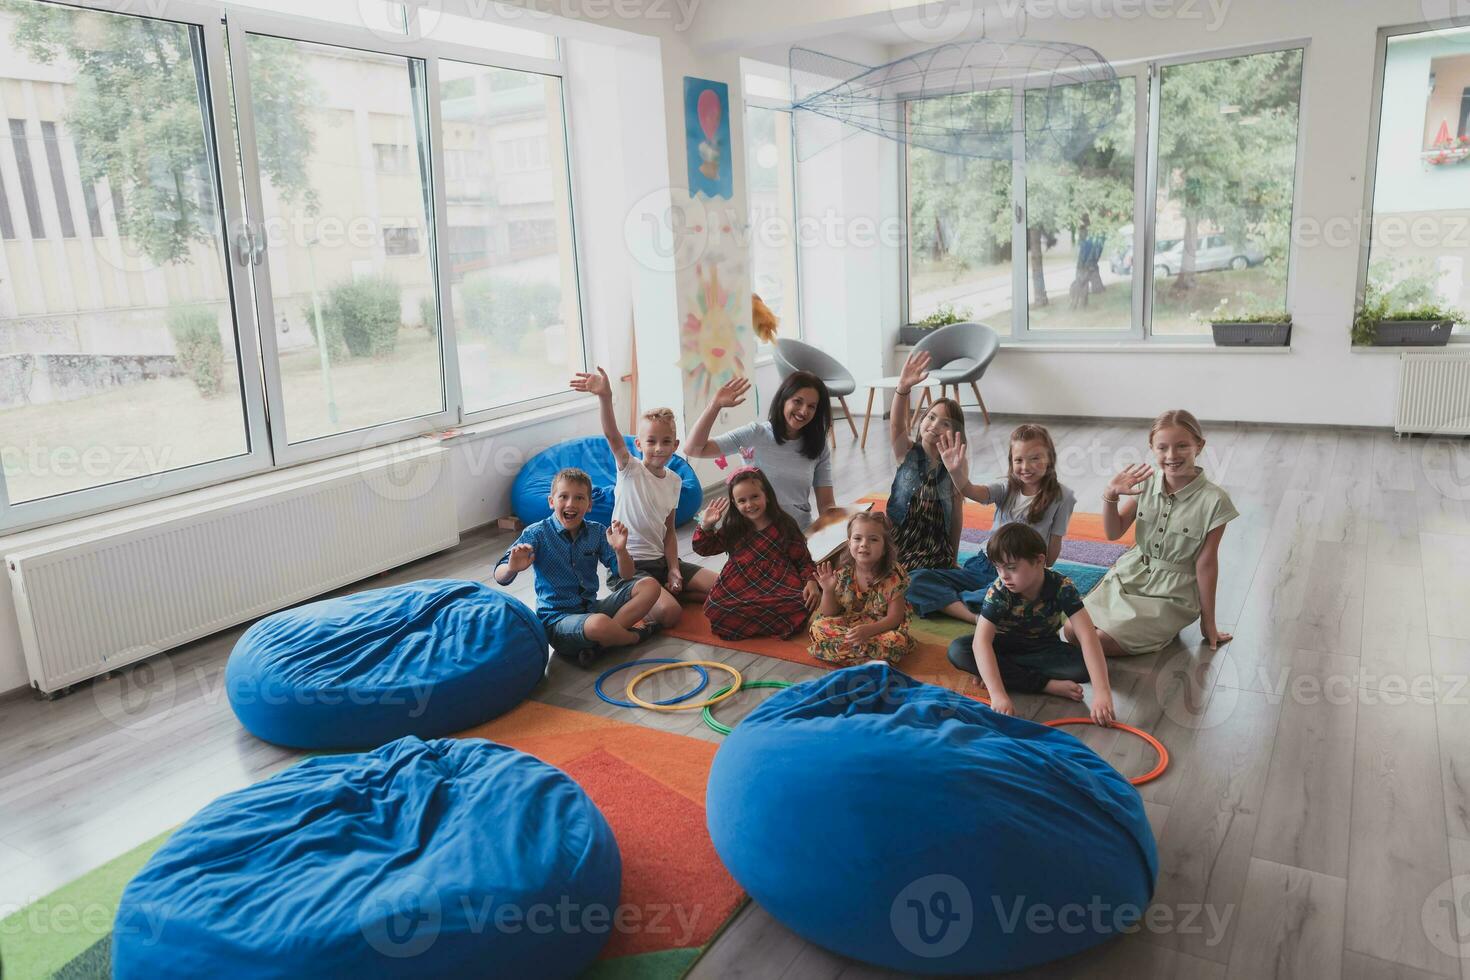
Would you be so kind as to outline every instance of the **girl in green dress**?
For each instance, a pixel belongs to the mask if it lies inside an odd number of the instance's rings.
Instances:
[[[1219,545],[1227,523],[1239,515],[1226,491],[1208,480],[1195,459],[1206,442],[1198,422],[1189,411],[1172,410],[1155,419],[1148,438],[1158,469],[1143,464],[1127,467],[1112,479],[1103,493],[1104,531],[1114,541],[1136,522],[1136,545],[1120,558],[1083,602],[1098,630],[1105,654],[1112,656],[1144,654],[1162,649],[1184,628],[1198,619],[1203,636],[1213,650],[1232,638],[1218,629],[1215,619]]]

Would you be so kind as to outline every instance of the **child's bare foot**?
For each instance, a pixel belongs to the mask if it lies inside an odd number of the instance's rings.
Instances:
[[[1054,680],[1047,681],[1044,689],[1044,693],[1077,701],[1083,700],[1083,689],[1079,683],[1068,680]]]

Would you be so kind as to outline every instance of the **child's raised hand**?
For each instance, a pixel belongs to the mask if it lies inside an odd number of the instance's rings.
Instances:
[[[723,516],[728,508],[728,497],[717,497],[706,506],[700,522],[707,527],[713,527]]]
[[[1152,476],[1153,468],[1147,464],[1140,463],[1127,467],[1114,476],[1107,486],[1105,494],[1115,497],[1122,495],[1137,495],[1143,493],[1142,483]]]
[[[613,520],[607,529],[606,536],[608,542],[615,550],[620,551],[625,550],[628,539],[628,529],[621,521]]]
[[[1090,712],[1093,722],[1102,727],[1110,727],[1116,720],[1114,705],[1110,691],[1095,693]]]
[[[570,382],[570,387],[574,390],[581,392],[590,393],[602,398],[611,396],[611,388],[609,379],[604,369],[598,367],[595,373],[577,372]]]
[[[511,549],[508,563],[512,573],[517,573],[532,566],[534,559],[534,548],[528,544],[516,544]]]
[[[941,460],[950,474],[952,481],[962,486],[968,482],[969,459],[967,445],[958,433],[946,431],[939,434],[937,446]]]
[[[714,404],[723,409],[737,406],[745,401],[745,396],[750,389],[751,383],[747,378],[737,377],[721,386],[716,392],[713,399]]]
[[[816,581],[820,588],[825,591],[834,589],[837,581],[837,574],[835,569],[830,562],[822,562],[817,566]]]
[[[903,365],[899,378],[898,388],[907,390],[924,381],[927,377],[931,359],[929,354],[924,351],[916,351],[911,353]]]

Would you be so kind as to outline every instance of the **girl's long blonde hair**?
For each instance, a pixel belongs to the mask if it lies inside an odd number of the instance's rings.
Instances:
[[[1038,442],[1045,448],[1047,456],[1047,473],[1041,478],[1038,490],[1032,501],[1025,520],[1029,524],[1039,523],[1045,515],[1048,508],[1062,496],[1061,486],[1056,473],[1057,455],[1054,443],[1048,431],[1044,426],[1027,423],[1017,427],[1010,435],[1007,459],[1008,495],[1023,494],[1022,482],[1014,475],[1014,447],[1017,443]]]

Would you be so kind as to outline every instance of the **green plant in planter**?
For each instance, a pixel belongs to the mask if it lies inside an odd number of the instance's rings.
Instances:
[[[1264,323],[1271,324],[1292,323],[1291,313],[1281,308],[1267,307],[1249,302],[1230,308],[1229,297],[1225,297],[1208,313],[1195,313],[1190,315],[1197,322],[1208,324],[1219,323]]]
[[[1353,318],[1351,338],[1354,345],[1372,345],[1375,339],[1378,323],[1382,321],[1399,322],[1432,321],[1449,321],[1458,324],[1467,322],[1466,314],[1461,310],[1435,302],[1422,302],[1415,304],[1395,303],[1391,297],[1370,286],[1366,292],[1364,301]]]
[[[969,321],[973,315],[972,310],[967,306],[957,311],[952,304],[942,304],[935,312],[915,323],[915,325],[930,330],[951,324]]]

